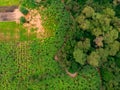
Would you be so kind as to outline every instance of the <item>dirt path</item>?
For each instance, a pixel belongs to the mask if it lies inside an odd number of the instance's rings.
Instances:
[[[67,74],[68,75],[73,78],[77,77],[78,76],[78,72],[72,73],[70,73],[66,68],[65,70]]]
[[[14,15],[15,20],[18,24],[20,21],[20,17],[24,16],[20,11],[19,9],[15,9],[13,13]]]
[[[0,20],[1,22],[6,21],[14,21],[19,22],[20,17],[24,15],[18,10],[20,9],[16,8],[12,10],[4,11],[2,12],[1,10],[0,15]],[[9,8],[11,7],[6,7]]]

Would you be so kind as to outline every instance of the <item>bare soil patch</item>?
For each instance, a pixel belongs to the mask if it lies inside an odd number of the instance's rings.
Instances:
[[[30,10],[28,14],[28,15],[25,16],[25,17],[27,21],[24,25],[24,26],[28,28],[28,34],[36,33],[36,37],[39,38],[40,38],[44,37],[45,31],[42,25],[42,20],[40,15],[38,11],[36,10]]]
[[[24,16],[20,11],[18,8],[16,9],[15,9],[13,13],[14,13],[14,17],[16,22],[19,23],[20,23],[20,19],[23,15]]]

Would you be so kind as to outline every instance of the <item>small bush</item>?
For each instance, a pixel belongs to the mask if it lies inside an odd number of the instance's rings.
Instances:
[[[20,23],[22,24],[26,22],[26,19],[23,17],[20,18]]]
[[[20,11],[25,15],[27,15],[29,11],[24,7],[20,7]]]

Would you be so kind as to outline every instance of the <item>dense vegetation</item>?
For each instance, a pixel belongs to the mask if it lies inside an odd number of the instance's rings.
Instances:
[[[3,90],[60,90],[119,90],[120,88],[120,40],[119,35],[120,37],[120,12],[119,14],[120,5],[118,0],[21,0],[21,10],[25,15],[29,12],[27,10],[35,9],[39,11],[42,17],[43,25],[48,34],[49,37],[43,39],[39,39],[35,38],[31,40],[30,37],[25,36],[25,29],[20,28],[20,40],[1,42],[0,43],[0,82],[1,80],[0,89]],[[5,27],[2,30],[0,26],[1,31],[4,32],[9,29]],[[24,23],[25,21],[22,17],[20,22]],[[72,74],[76,74],[78,75],[72,78]],[[3,21],[0,25],[2,26],[4,25]],[[15,30],[12,26],[10,30]]]

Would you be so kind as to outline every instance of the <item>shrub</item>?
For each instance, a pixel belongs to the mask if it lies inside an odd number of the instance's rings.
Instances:
[[[29,11],[24,7],[23,8],[21,5],[20,10],[24,15],[27,15]]]
[[[20,23],[22,24],[26,22],[26,19],[23,17],[20,18]]]

